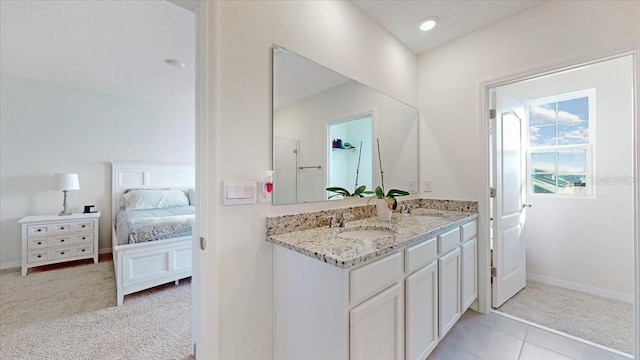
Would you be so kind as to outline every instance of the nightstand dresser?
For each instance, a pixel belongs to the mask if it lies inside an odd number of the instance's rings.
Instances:
[[[94,263],[98,263],[98,241],[100,212],[93,213],[74,213],[68,216],[48,215],[29,216],[22,218],[19,222],[22,228],[22,276],[26,275],[29,268],[39,266],[69,261],[93,258]]]

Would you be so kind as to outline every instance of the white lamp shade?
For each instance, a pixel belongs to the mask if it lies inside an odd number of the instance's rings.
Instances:
[[[56,174],[56,190],[80,190],[79,183],[78,174]]]

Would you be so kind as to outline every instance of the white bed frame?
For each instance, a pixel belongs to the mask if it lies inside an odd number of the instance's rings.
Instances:
[[[126,190],[132,189],[195,188],[195,165],[151,163],[112,162],[112,251],[117,287],[117,306],[122,305],[126,295],[173,281],[177,284],[180,279],[190,277],[192,273],[192,236],[158,241],[122,245],[118,245],[115,229],[116,213],[122,206],[122,196]]]

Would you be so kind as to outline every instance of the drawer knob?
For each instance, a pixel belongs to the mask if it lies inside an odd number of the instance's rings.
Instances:
[[[85,240],[86,238],[87,237],[82,237],[82,240]]]
[[[80,251],[85,252],[85,249],[83,249]]]
[[[83,225],[82,224],[82,228],[85,228],[87,226]]]
[[[61,255],[64,255],[65,252],[63,252],[65,251],[61,252]]]
[[[39,258],[40,258],[43,256],[41,255],[36,256]]]
[[[41,229],[37,229],[37,232],[41,232],[43,230]]]
[[[39,245],[40,245],[43,243],[41,242],[36,243]]]
[[[64,227],[60,227],[61,230],[64,230]]]
[[[61,239],[60,242],[64,242],[65,240],[66,239]]]

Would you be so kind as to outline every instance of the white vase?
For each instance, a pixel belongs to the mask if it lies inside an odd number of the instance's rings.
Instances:
[[[383,199],[376,199],[376,202],[377,216],[379,220],[391,220],[392,210],[388,208],[388,203]]]

